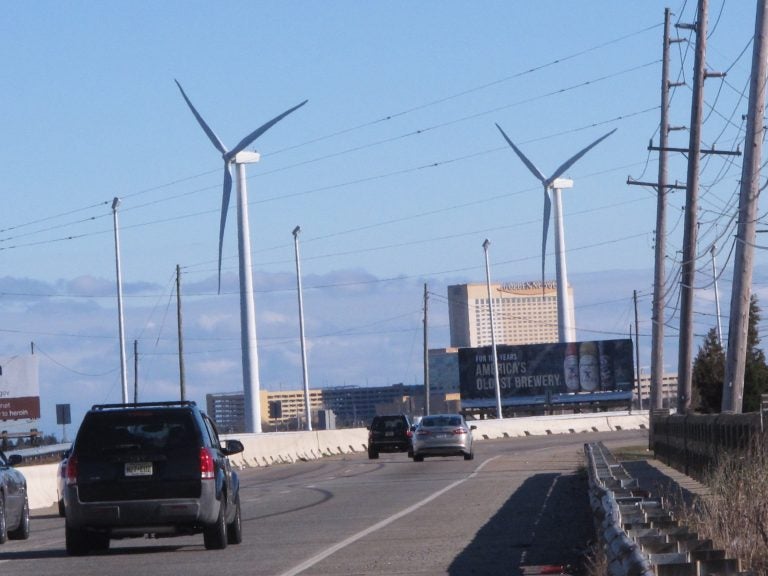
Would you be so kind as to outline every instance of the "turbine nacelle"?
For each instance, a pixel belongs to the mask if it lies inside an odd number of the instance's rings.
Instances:
[[[243,164],[258,163],[260,160],[260,153],[256,152],[246,151],[242,151],[235,155],[232,161],[238,164]]]

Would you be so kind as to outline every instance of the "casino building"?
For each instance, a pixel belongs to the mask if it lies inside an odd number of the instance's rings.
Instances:
[[[491,292],[496,344],[526,344],[558,342],[557,301],[557,289],[556,282],[531,281],[525,282],[491,284]],[[488,285],[483,283],[448,285],[450,336],[450,346],[455,348],[488,346],[492,344],[488,300]],[[573,296],[572,289],[569,285],[568,296],[572,302]]]

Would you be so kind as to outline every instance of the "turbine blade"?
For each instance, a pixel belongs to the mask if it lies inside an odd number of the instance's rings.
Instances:
[[[596,140],[573,156],[560,166],[550,177],[546,182],[546,185],[549,186],[576,162],[590,150],[598,144],[614,133],[617,129],[614,129]]]
[[[232,186],[232,176],[230,170],[230,163],[225,160],[222,206],[220,222],[219,247],[218,258],[218,291],[220,295],[221,283],[221,273],[223,246],[223,241]]]
[[[305,100],[299,104],[287,110],[261,126],[240,141],[231,151],[226,154],[226,159],[231,159],[238,153],[246,148],[250,144],[275,124],[288,115],[304,105],[309,100]]]
[[[495,124],[498,129],[507,142],[526,166],[540,181],[544,182],[546,178],[538,169],[515,145],[509,138],[503,130],[498,124]]]
[[[178,81],[174,79],[180,91],[188,106],[197,120],[199,124],[203,129],[208,137],[215,147],[219,150],[222,155],[225,155],[227,152],[226,148],[220,140],[203,119],[197,111],[189,99]]]
[[[549,188],[545,184],[544,189],[545,198],[543,214],[543,225],[542,248],[542,291],[544,287],[543,287],[545,276],[545,263],[546,247],[548,236],[548,229],[550,220],[551,208],[551,200]]]

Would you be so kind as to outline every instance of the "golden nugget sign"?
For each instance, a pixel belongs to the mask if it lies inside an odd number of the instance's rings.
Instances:
[[[0,357],[0,420],[24,420],[40,418],[40,405],[37,358],[33,356],[17,357]]]
[[[535,290],[540,290],[544,289],[549,290],[556,290],[557,286],[556,281],[526,281],[524,282],[505,283],[500,286],[500,291],[505,292],[525,292]]]

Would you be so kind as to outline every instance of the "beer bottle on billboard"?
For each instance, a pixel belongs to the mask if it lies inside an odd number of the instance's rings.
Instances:
[[[567,343],[566,348],[564,362],[564,371],[566,388],[568,392],[579,392],[579,360],[577,347],[576,343]]]
[[[579,351],[579,373],[581,390],[591,392],[597,390],[599,386],[599,367],[597,353],[597,347],[595,342],[582,342]]]
[[[608,341],[599,341],[598,344],[600,372],[600,388],[603,390],[614,390],[615,386],[613,366],[613,357],[611,351],[611,343]]]

